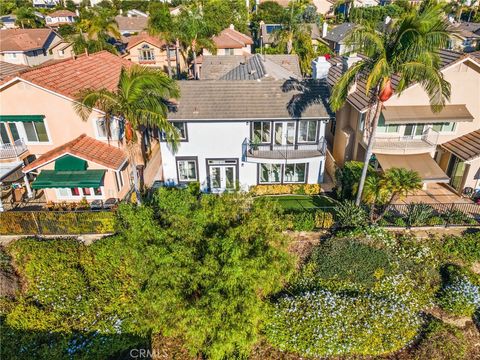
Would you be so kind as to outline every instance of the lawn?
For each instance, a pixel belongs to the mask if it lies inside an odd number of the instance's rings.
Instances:
[[[309,209],[323,207],[332,207],[335,205],[333,200],[325,196],[321,195],[286,195],[284,196],[271,196],[271,198],[278,202],[285,210],[292,210]]]

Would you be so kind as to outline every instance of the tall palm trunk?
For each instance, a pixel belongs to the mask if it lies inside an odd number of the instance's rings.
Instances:
[[[364,161],[364,163],[358,189],[355,205],[359,206],[361,202],[364,187],[369,165],[370,160],[373,150],[374,139],[376,134],[377,127],[383,104],[383,102],[379,99],[377,99],[376,104],[376,108],[374,116],[371,127],[371,130],[366,151]]]
[[[172,72],[170,56],[170,48],[168,44],[166,45],[167,59],[167,66],[168,74],[169,78],[172,78]]]
[[[197,64],[195,48],[193,47],[192,46],[193,58],[193,69],[194,79],[196,80],[198,79],[197,72]]]
[[[136,162],[137,151],[135,143],[131,143],[128,147],[129,151],[128,151],[132,168],[133,173],[134,189],[134,193],[135,191],[137,205],[141,205],[141,198],[139,182],[138,173]]]
[[[179,48],[179,41],[180,40],[176,39],[175,47],[175,51],[176,65],[177,79],[180,80],[180,65]]]

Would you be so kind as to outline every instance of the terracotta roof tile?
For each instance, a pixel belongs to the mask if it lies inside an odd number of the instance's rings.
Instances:
[[[113,90],[117,87],[122,67],[130,67],[134,64],[120,57],[106,51],[102,51],[91,55],[85,55],[51,64],[47,66],[41,66],[21,74],[19,77],[40,86],[71,98],[75,98],[79,91],[85,89],[98,89],[105,88],[109,90]]]
[[[227,28],[222,31],[219,35],[213,37],[213,40],[217,48],[242,48],[248,45],[253,45],[253,40],[248,36],[231,28]]]
[[[49,38],[53,31],[50,29],[6,29],[4,30],[0,30],[0,51],[26,51],[30,50],[39,49],[43,47]]]
[[[54,18],[55,17],[69,17],[67,16],[77,17],[76,13],[68,10],[57,10],[47,16]]]
[[[22,171],[25,173],[44,165],[65,154],[76,156],[88,161],[94,162],[105,167],[116,170],[127,160],[127,154],[122,150],[110,145],[82,134],[77,138],[47,152],[34,161],[23,168]]]
[[[127,50],[128,50],[137,45],[143,42],[146,42],[150,44],[159,48],[163,47],[167,43],[162,39],[160,39],[150,35],[146,33],[140,33],[140,34],[133,36],[124,38],[128,41]]]

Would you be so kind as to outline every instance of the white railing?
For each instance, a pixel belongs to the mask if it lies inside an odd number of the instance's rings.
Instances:
[[[431,128],[427,128],[420,136],[376,136],[374,140],[374,149],[381,150],[399,150],[403,151],[408,150],[425,149],[429,149],[435,147],[438,143],[439,133]],[[366,144],[368,139],[365,139]]]
[[[4,159],[15,158],[17,157],[26,151],[27,151],[27,147],[23,140],[19,139],[14,142],[15,143],[0,144],[0,159]]]
[[[250,139],[245,139],[243,143],[243,152],[246,157],[267,158],[275,159],[313,157],[325,155],[326,151],[326,142],[323,136],[316,143],[306,144],[301,143],[284,145],[268,144],[258,144],[250,141]]]

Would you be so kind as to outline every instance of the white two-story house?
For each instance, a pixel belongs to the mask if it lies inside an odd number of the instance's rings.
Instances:
[[[268,184],[322,183],[325,163],[325,146],[324,135],[325,127],[331,116],[327,106],[328,100],[328,91],[325,83],[317,81],[285,80],[275,80],[271,78],[253,80],[180,81],[181,98],[172,108],[168,119],[180,130],[181,142],[176,152],[165,142],[161,143],[163,178],[167,185],[184,184],[199,182],[202,190],[216,193],[238,189],[247,190],[251,185]]]

